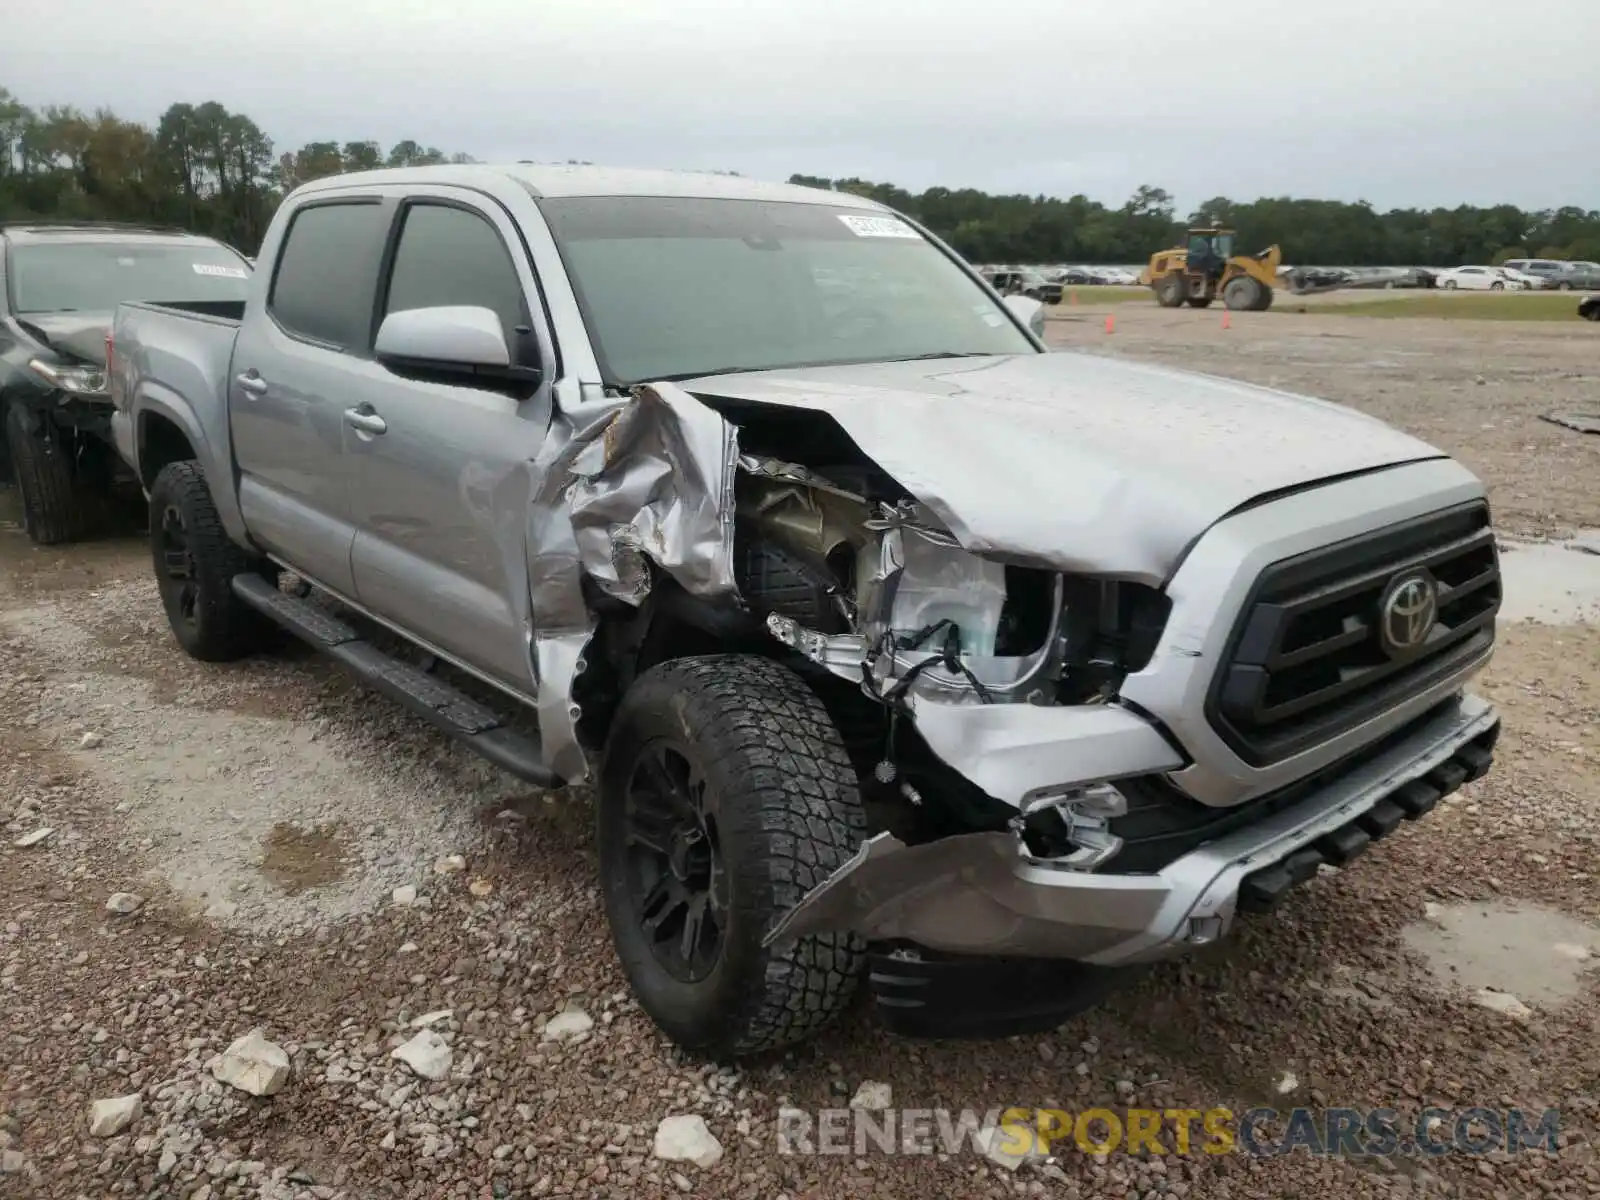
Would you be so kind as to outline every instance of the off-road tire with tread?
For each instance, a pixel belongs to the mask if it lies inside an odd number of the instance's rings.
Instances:
[[[14,480],[19,492],[25,532],[36,545],[56,545],[84,538],[92,526],[95,509],[80,482],[73,462],[59,432],[48,426],[30,429],[25,411],[14,403],[6,407],[5,429]]]
[[[1268,311],[1272,306],[1274,299],[1275,289],[1263,285],[1258,287],[1259,295],[1253,311]]]
[[[783,939],[766,948],[761,941],[779,918],[853,856],[868,833],[851,758],[818,696],[787,666],[755,656],[730,654],[682,658],[656,666],[636,679],[621,702],[609,734],[599,781],[597,832],[606,911],[622,966],[643,1009],[672,1040],[693,1053],[724,1060],[797,1043],[814,1035],[848,1006],[864,969],[864,945],[854,934],[836,933]],[[626,803],[633,767],[642,749],[660,739],[680,744],[697,756],[709,790],[716,789],[720,851],[729,886],[728,921],[717,963],[698,983],[677,979],[656,960],[629,895]]]
[[[1257,280],[1245,275],[1240,275],[1229,281],[1223,291],[1223,300],[1226,308],[1233,311],[1241,311],[1252,310],[1259,302],[1259,294],[1263,289]]]
[[[1187,282],[1181,272],[1171,272],[1155,282],[1153,287],[1158,305],[1169,308],[1182,307],[1188,292]]]
[[[237,574],[271,569],[266,562],[237,545],[228,537],[209,491],[203,469],[193,459],[168,463],[157,475],[150,488],[150,547],[164,606],[176,640],[191,657],[208,662],[231,662],[260,650],[270,640],[273,626],[266,618],[236,597],[230,583]],[[196,589],[192,620],[185,620],[165,572],[162,537],[164,515],[170,506],[180,515],[187,538]]]

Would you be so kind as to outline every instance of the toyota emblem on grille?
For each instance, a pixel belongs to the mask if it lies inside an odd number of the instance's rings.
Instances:
[[[1436,623],[1438,614],[1437,584],[1427,571],[1413,571],[1395,577],[1386,588],[1379,605],[1379,637],[1384,650],[1392,657],[1402,657],[1414,652],[1425,644]]]

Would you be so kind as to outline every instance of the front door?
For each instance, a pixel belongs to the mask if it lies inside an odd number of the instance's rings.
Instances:
[[[355,533],[351,504],[350,460],[345,456],[347,389],[370,365],[365,358],[376,278],[394,206],[372,196],[304,204],[292,216],[274,263],[263,263],[261,270],[274,272],[264,312],[253,306],[240,327],[228,380],[230,422],[244,523],[261,545],[316,581],[347,596],[354,594],[351,554]]]
[[[376,419],[347,424],[347,446],[354,462],[353,511],[357,530],[353,555],[357,599],[376,615],[396,623],[473,668],[526,692],[536,691],[528,649],[530,632],[526,539],[533,492],[538,487],[534,464],[548,431],[551,414],[550,370],[534,393],[507,383],[470,384],[401,375],[373,361],[360,389],[345,400]],[[535,294],[532,271],[513,224],[492,202],[466,192],[408,196],[401,206],[388,276],[380,284],[379,320],[397,310],[473,304],[499,313],[513,357],[538,359],[539,347],[549,345],[526,297]]]

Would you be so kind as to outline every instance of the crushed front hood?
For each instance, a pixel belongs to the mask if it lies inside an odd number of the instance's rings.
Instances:
[[[1218,378],[1075,352],[904,362],[727,374],[680,384],[739,423],[738,405],[753,404],[817,411],[833,418],[860,450],[933,511],[968,550],[1075,572],[1105,574],[1160,585],[1191,542],[1211,524],[1257,497],[1341,476],[1442,456],[1438,450],[1374,419],[1330,403]]]
[[[60,312],[22,315],[21,321],[43,335],[51,348],[76,361],[95,366],[105,366],[105,339],[112,326],[114,314],[110,312]]]

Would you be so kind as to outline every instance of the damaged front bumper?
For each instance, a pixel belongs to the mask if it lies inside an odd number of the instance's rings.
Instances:
[[[1153,874],[1116,874],[1114,857],[1105,872],[1089,872],[1030,855],[1017,832],[966,833],[910,847],[888,833],[869,838],[853,859],[797,904],[768,935],[767,942],[814,933],[852,931],[873,942],[905,942],[944,953],[1070,959],[1108,967],[1159,960],[1216,940],[1227,933],[1237,913],[1268,908],[1290,887],[1311,877],[1323,863],[1341,865],[1401,822],[1428,812],[1440,797],[1487,772],[1500,721],[1493,707],[1477,697],[1462,694],[1436,709],[1383,749],[1305,797],[1183,855]]]

